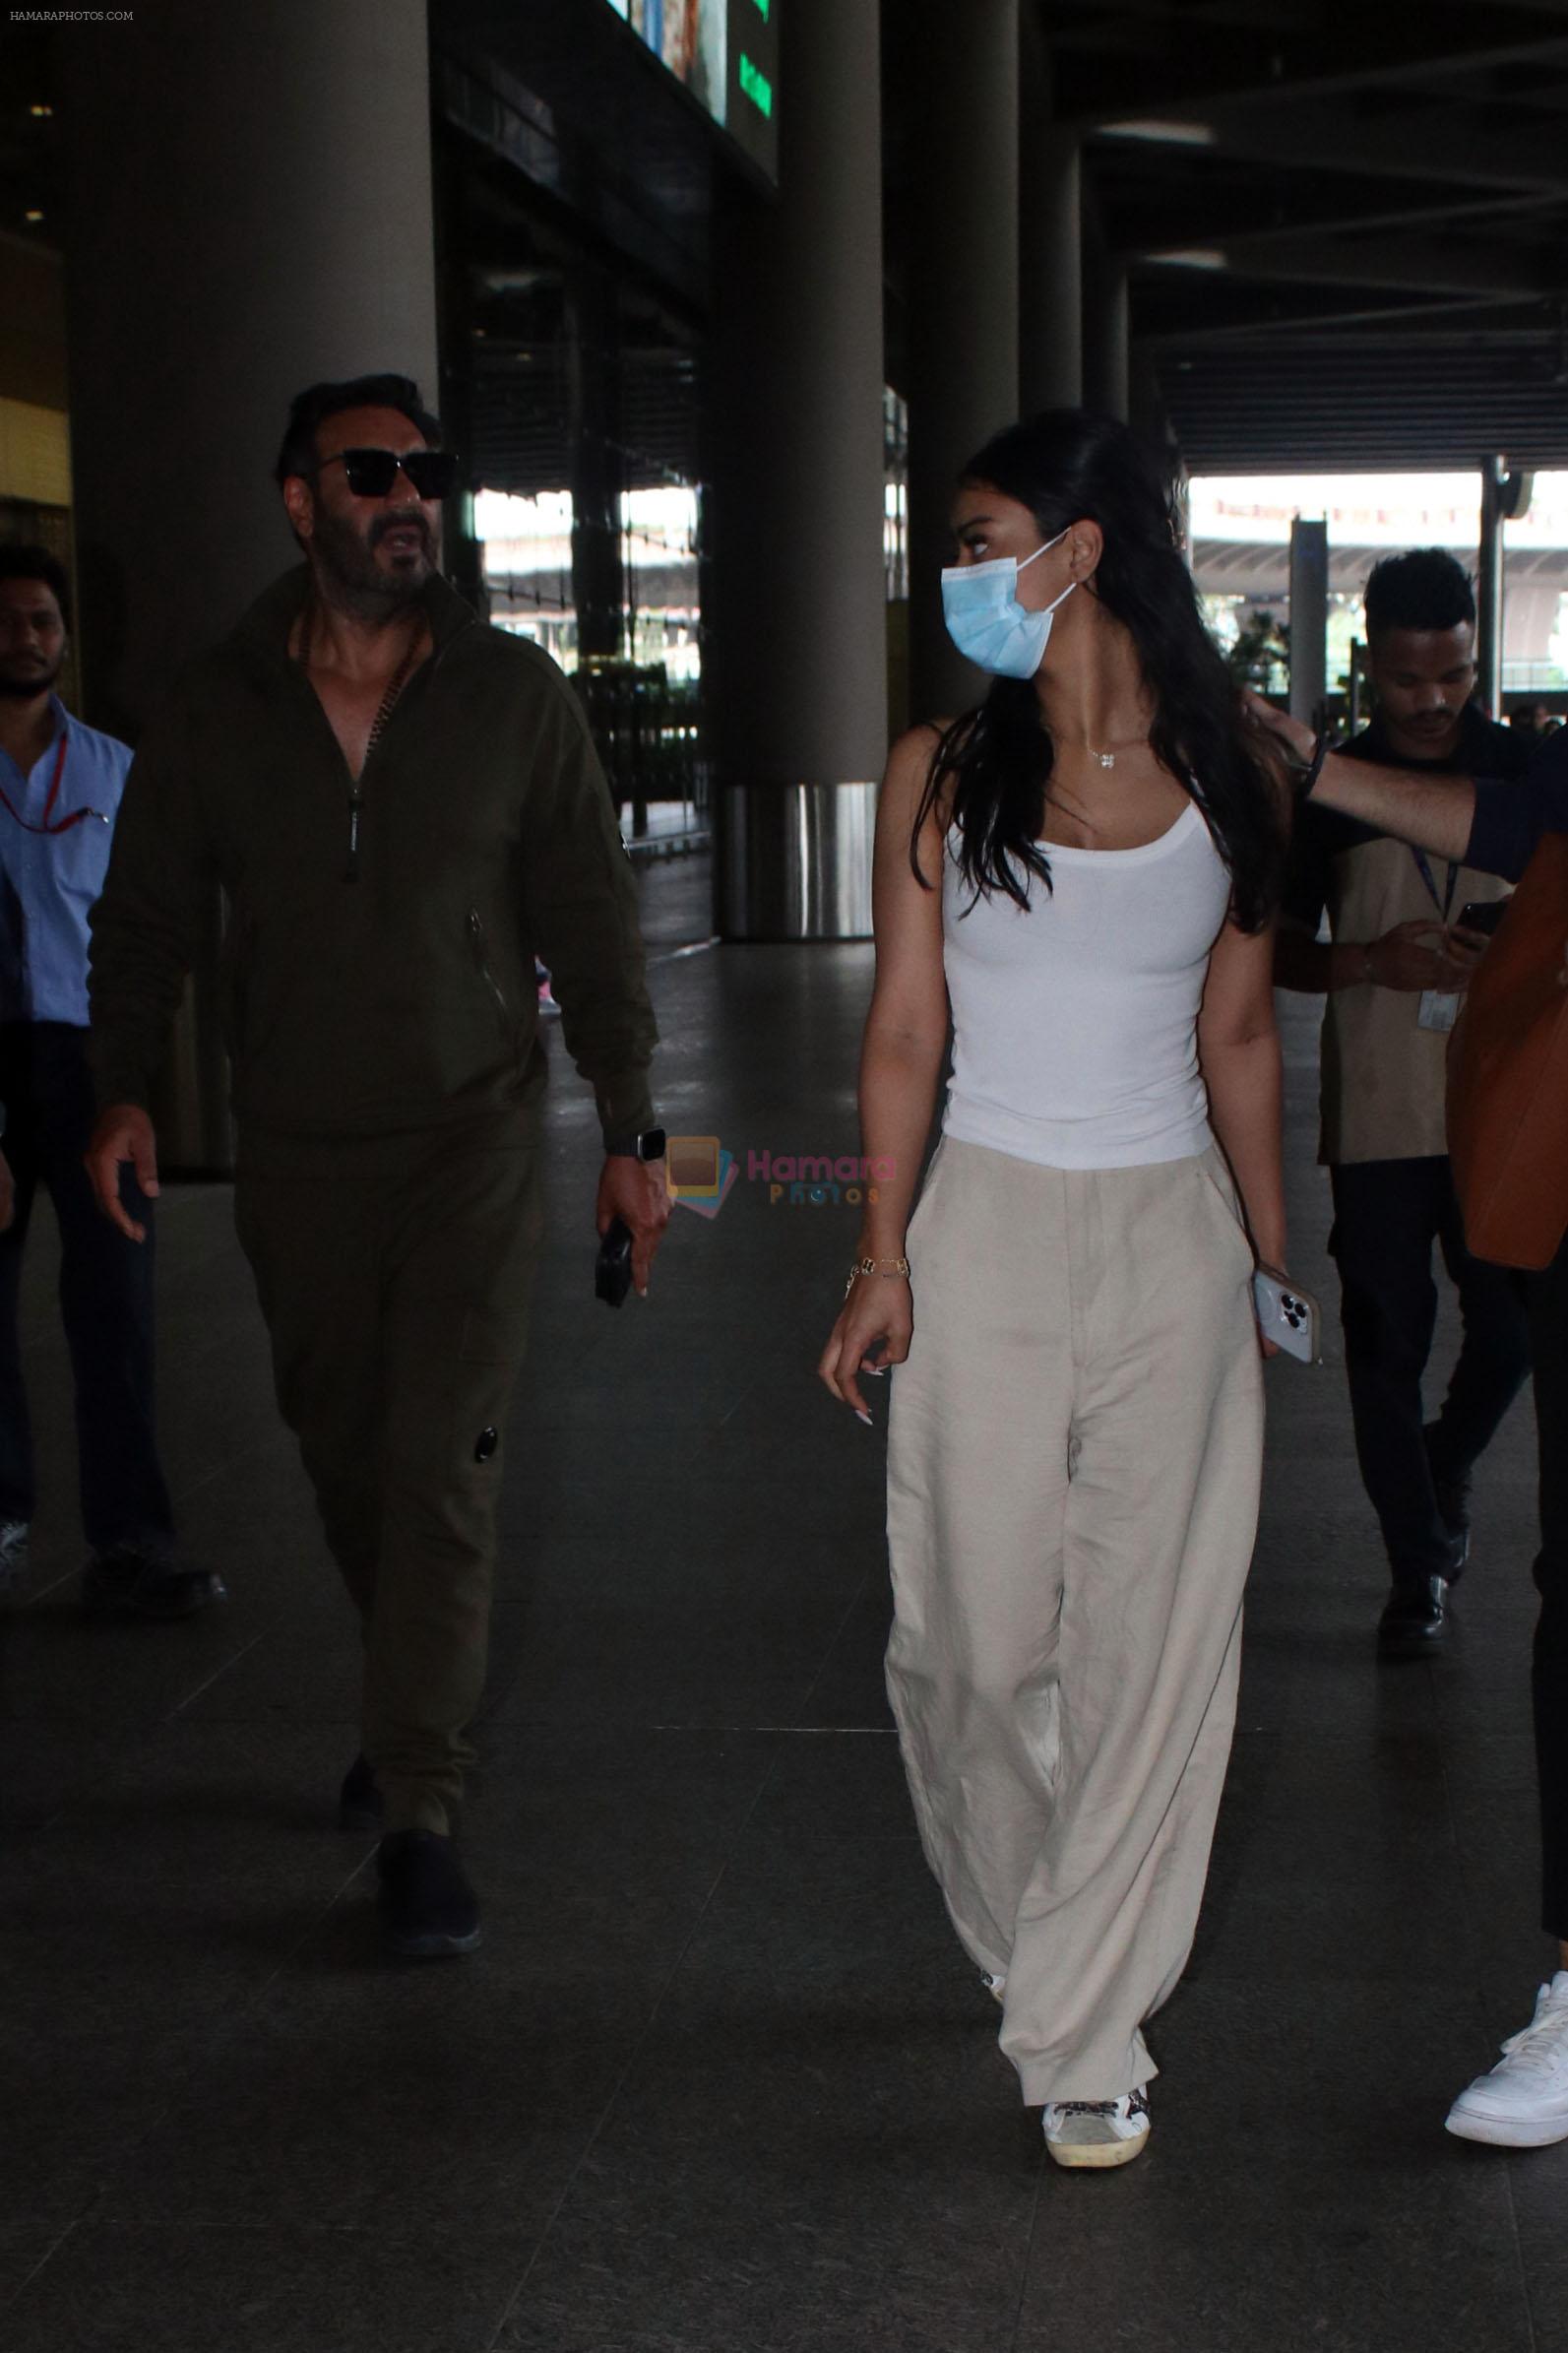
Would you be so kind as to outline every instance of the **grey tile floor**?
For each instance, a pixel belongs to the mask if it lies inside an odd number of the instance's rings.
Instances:
[[[335,1833],[330,1802],[354,1744],[355,1642],[270,1394],[263,1337],[220,1185],[172,1190],[161,1216],[161,1423],[188,1545],[229,1573],[229,1608],[173,1630],[91,1630],[77,1620],[70,1402],[44,1230],[30,1264],[26,1328],[48,1492],[29,1582],[0,1619],[0,2344],[26,2353],[1028,2353],[1065,2343],[1193,2353],[1402,2353],[1407,2346],[1568,2353],[1568,2147],[1518,2158],[1463,2148],[1440,2130],[1447,2099],[1524,2017],[1548,1953],[1534,1928],[1533,1798],[1526,1705],[1532,1492],[1529,1407],[1518,1409],[1478,1479],[1476,1560],[1447,1657],[1380,1674],[1369,1649],[1382,1577],[1337,1369],[1272,1368],[1271,1468],[1238,1739],[1198,1954],[1156,2033],[1161,2066],[1151,2153],[1127,2174],[1077,2180],[1050,2172],[917,1854],[882,1693],[881,1436],[834,1411],[809,1377],[853,1235],[853,1209],[772,1204],[745,1154],[852,1151],[854,1049],[870,967],[865,949],[673,951],[708,932],[704,860],[645,871],[668,1123],[738,1149],[744,1175],[716,1221],[678,1213],[653,1300],[613,1318],[590,1300],[593,1127],[585,1091],[560,1068],[549,1125],[553,1233],[511,1440],[494,1663],[468,1834],[488,1939],[471,1964],[399,1972],[376,1958],[366,1845]],[[1324,1183],[1311,1165],[1314,1037],[1300,1006],[1288,1011],[1295,1268],[1332,1302]]]

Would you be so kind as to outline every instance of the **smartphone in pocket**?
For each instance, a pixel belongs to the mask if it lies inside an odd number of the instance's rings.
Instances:
[[[1283,1352],[1310,1365],[1321,1361],[1321,1317],[1317,1301],[1299,1286],[1266,1268],[1259,1267],[1253,1277],[1254,1307],[1262,1336],[1276,1343]]]

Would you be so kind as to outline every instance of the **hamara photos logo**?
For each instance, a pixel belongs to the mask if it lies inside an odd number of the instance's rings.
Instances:
[[[877,1183],[891,1179],[895,1168],[892,1159],[747,1150],[745,1174],[748,1181],[767,1184],[770,1206],[854,1206],[877,1200]],[[736,1155],[724,1148],[717,1136],[670,1136],[666,1143],[665,1179],[673,1203],[710,1219],[716,1216],[742,1173]]]
[[[740,1174],[733,1154],[722,1148],[717,1137],[672,1136],[667,1139],[665,1164],[666,1183],[673,1202],[709,1219],[715,1218]]]

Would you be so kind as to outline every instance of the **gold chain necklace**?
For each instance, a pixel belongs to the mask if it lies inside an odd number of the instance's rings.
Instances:
[[[402,658],[390,678],[374,716],[367,735],[363,766],[376,746],[407,681],[423,638],[423,624],[420,618]],[[300,641],[297,660],[308,677],[313,640],[314,603],[307,600],[300,620]]]
[[[390,679],[372,722],[366,740],[365,764],[375,748],[411,670],[422,637],[422,626],[417,628],[398,667]]]

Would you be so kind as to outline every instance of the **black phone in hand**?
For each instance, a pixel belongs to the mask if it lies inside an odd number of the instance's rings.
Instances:
[[[1509,900],[1499,899],[1491,902],[1468,902],[1460,909],[1459,927],[1489,935],[1495,933],[1507,911]]]
[[[632,1274],[632,1232],[618,1216],[612,1222],[601,1239],[596,1260],[595,1288],[596,1298],[613,1307],[620,1307],[631,1286]]]

